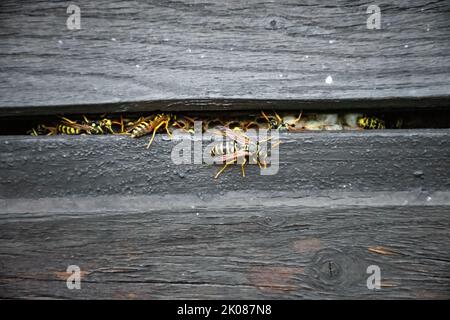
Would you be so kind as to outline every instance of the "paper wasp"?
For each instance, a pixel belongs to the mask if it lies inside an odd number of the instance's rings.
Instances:
[[[150,147],[154,139],[156,133],[160,127],[164,126],[167,133],[171,138],[172,135],[168,128],[171,121],[177,120],[175,115],[162,113],[154,116],[146,117],[141,117],[132,127],[127,130],[127,132],[131,132],[131,137],[136,138],[143,136],[147,134],[153,134],[147,146],[147,150]]]
[[[374,116],[362,116],[357,119],[357,123],[360,128],[365,129],[385,129],[386,127],[384,120],[381,119]]]
[[[237,163],[239,159],[243,161],[241,165],[242,175],[245,178],[245,165],[248,163],[252,163],[256,162],[260,168],[267,168],[267,160],[268,154],[267,149],[261,145],[262,142],[266,142],[271,139],[271,137],[264,140],[253,140],[242,132],[240,129],[233,130],[227,127],[222,126],[217,128],[216,132],[228,139],[224,142],[218,143],[210,150],[210,154],[214,158],[216,162],[224,163],[224,166],[216,173],[215,178],[218,178],[228,165]],[[272,148],[276,146],[275,144]]]
[[[270,129],[275,129],[279,131],[295,131],[296,129],[296,124],[300,121],[302,116],[302,112],[301,111],[299,115],[296,119],[294,116],[290,115],[284,116],[282,117],[275,112],[274,111],[274,115],[269,115],[269,116],[264,113],[264,111],[261,111],[262,117],[266,120],[269,125]]]
[[[123,125],[121,123],[102,117],[101,119],[92,121],[88,120],[86,116],[83,116],[84,122],[83,124],[88,125],[90,128],[90,134],[105,134],[109,133],[113,134],[117,133],[113,130],[113,124],[119,125]]]

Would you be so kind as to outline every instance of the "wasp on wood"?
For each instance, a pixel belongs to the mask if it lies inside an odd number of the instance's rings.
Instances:
[[[272,139],[270,137],[264,140],[253,140],[239,129],[235,129],[233,130],[227,127],[221,126],[223,127],[217,127],[217,133],[227,138],[225,142],[218,143],[210,150],[210,154],[216,161],[225,164],[216,174],[214,178],[218,178],[221,173],[231,164],[238,163],[238,159],[242,159],[241,169],[242,171],[242,176],[245,177],[245,165],[248,163],[252,163],[250,159],[255,160],[256,164],[261,168],[267,168],[267,162],[268,152],[262,145],[262,143]],[[272,146],[276,147],[277,145]]]

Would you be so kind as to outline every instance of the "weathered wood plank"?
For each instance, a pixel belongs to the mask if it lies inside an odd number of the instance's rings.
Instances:
[[[381,30],[367,30],[367,7],[373,2],[343,0],[331,4],[313,0],[302,2],[288,0],[271,2],[255,0],[249,1],[133,1],[77,1],[81,11],[81,30],[70,31],[66,27],[68,2],[62,1],[6,1],[0,3],[0,110],[2,114],[75,112],[78,106],[85,105],[78,112],[90,111],[86,104],[105,104],[106,111],[183,108],[210,109],[231,107],[240,108],[241,102],[229,99],[243,99],[242,105],[253,99],[291,100],[314,106],[339,100],[350,105],[361,99],[441,97],[448,104],[450,76],[449,1],[382,1],[377,3],[381,9]],[[329,75],[334,79],[331,85],[324,81]],[[274,101],[275,106],[283,107],[283,102]]]
[[[449,194],[446,194],[447,205],[441,206],[430,205],[423,201],[423,205],[365,206],[334,204],[334,200],[311,198],[309,208],[293,197],[277,199],[289,203],[264,209],[264,200],[257,205],[239,201],[232,195],[223,195],[221,201],[228,203],[227,207],[217,206],[213,203],[185,202],[184,208],[159,210],[151,209],[154,199],[146,196],[140,200],[149,209],[144,211],[111,211],[100,214],[85,214],[74,207],[59,206],[54,212],[39,218],[1,210],[0,231],[0,297],[5,298],[159,298],[405,298],[449,299],[450,295],[450,259],[447,247],[450,239]],[[68,290],[65,281],[68,275],[64,272],[68,265],[78,265],[84,271],[80,290]],[[381,290],[369,290],[366,286],[367,275],[366,270],[369,265],[377,265],[381,268],[382,286]],[[122,207],[121,202],[132,202],[136,199],[110,197],[108,203]],[[395,253],[389,256],[368,250],[379,245]],[[344,193],[339,196],[350,204],[355,198]],[[78,199],[83,206],[83,199]]]
[[[170,151],[176,143],[160,135],[151,150],[144,149],[146,141],[114,136],[44,137],[0,137],[0,297],[103,298],[450,298],[450,258],[447,246],[450,239],[450,130],[402,131],[296,134],[283,135],[280,147],[280,172],[273,176],[260,176],[254,165],[245,178],[241,178],[236,167],[215,181],[212,177],[216,168],[200,165],[175,166],[170,160]],[[79,265],[84,272],[81,290],[67,290],[65,269],[71,264]],[[367,268],[370,264],[381,267],[382,289],[373,291],[366,288]]]
[[[172,149],[182,140],[169,140],[166,135],[157,135],[154,146],[149,149],[145,148],[149,138],[135,139],[124,136],[58,136],[54,137],[0,136],[0,171],[3,177],[0,181],[0,198],[19,198],[62,197],[69,195],[105,195],[125,193],[135,195],[184,193],[192,187],[198,195],[224,192],[230,190],[290,191],[294,189],[300,192],[314,192],[320,190],[369,191],[408,191],[414,189],[429,191],[449,190],[450,186],[450,130],[417,130],[346,132],[339,133],[323,132],[281,135],[281,143],[279,151],[279,174],[263,176],[256,165],[247,166],[247,178],[240,177],[240,169],[236,166],[227,170],[217,180],[212,178],[220,166],[191,164],[175,165],[171,158]],[[205,138],[203,145],[204,150],[211,141]]]

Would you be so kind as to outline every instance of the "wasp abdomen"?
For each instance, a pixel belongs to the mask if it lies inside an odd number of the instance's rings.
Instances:
[[[228,142],[228,141],[224,143],[220,143],[214,146],[211,150],[211,155],[214,156],[230,155],[235,153],[240,150],[240,149],[236,141]]]
[[[57,131],[60,133],[61,133],[69,135],[77,135],[81,133],[80,129],[61,124],[60,123],[57,127]]]
[[[147,133],[151,132],[151,131],[153,128],[152,124],[148,122],[141,122],[137,127],[132,130],[131,137],[136,138],[140,137],[147,134]]]
[[[359,118],[357,122],[359,127],[363,128],[364,129],[385,129],[385,123],[383,120],[376,117],[370,116],[371,117],[365,116],[360,118]]]

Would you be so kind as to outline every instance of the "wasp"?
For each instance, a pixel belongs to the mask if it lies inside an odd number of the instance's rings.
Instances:
[[[42,124],[38,124],[36,127],[31,129],[32,130],[27,131],[27,133],[33,136],[44,135],[49,135],[54,134],[54,128],[48,127],[46,125]]]
[[[302,115],[302,111],[296,119],[295,116],[289,115],[282,117],[275,112],[273,116],[271,115],[267,115],[262,111],[261,110],[262,117],[266,120],[268,124],[270,129],[275,129],[279,131],[295,131],[297,123],[301,120]]]
[[[54,130],[58,133],[70,135],[77,135],[85,133],[88,134],[96,134],[115,133],[112,129],[112,121],[108,119],[104,118],[99,120],[92,121],[88,120],[86,116],[82,116],[84,120],[80,123],[76,121],[71,120],[65,117],[61,117],[62,121],[58,124]]]
[[[70,135],[78,135],[84,133],[90,134],[91,132],[91,128],[89,125],[85,124],[81,124],[71,120],[65,117],[61,117],[62,119],[61,123],[57,124],[56,129],[56,133],[58,133]]]
[[[92,121],[88,120],[86,116],[83,116],[84,122],[84,124],[90,126],[90,134],[106,134],[108,133],[115,134],[115,132],[113,129],[113,124],[118,125],[120,125],[122,129],[123,127],[123,123],[122,119],[121,122],[113,121],[107,118],[102,118],[98,120],[94,120]]]
[[[131,137],[136,138],[152,133],[152,136],[146,148],[148,149],[151,145],[154,139],[156,133],[160,127],[165,126],[165,129],[170,138],[172,135],[168,128],[171,121],[175,121],[177,116],[170,114],[161,113],[154,116],[143,118],[142,117],[127,131],[131,131]]]
[[[266,160],[268,156],[267,150],[261,146],[261,143],[270,140],[271,138],[263,140],[252,140],[239,129],[232,129],[225,127],[219,127],[219,133],[227,138],[227,141],[215,145],[210,151],[211,156],[220,162],[225,164],[216,174],[214,178],[217,179],[227,166],[234,163],[237,163],[238,159],[244,159],[241,165],[242,175],[245,178],[245,166],[250,160],[250,158],[255,159],[260,169],[262,166],[267,167],[267,163]]]
[[[360,128],[365,129],[384,129],[386,128],[385,123],[382,119],[372,116],[363,116],[358,118],[357,123]]]

